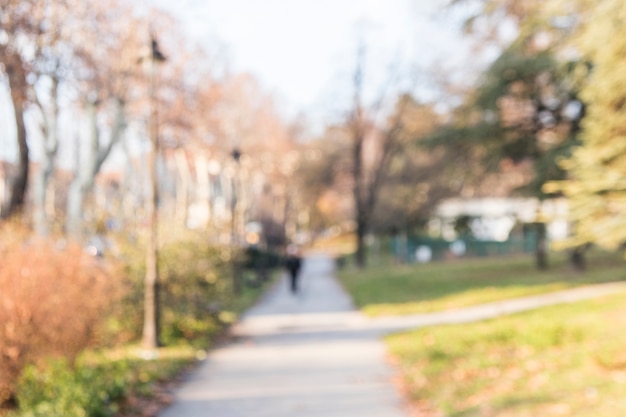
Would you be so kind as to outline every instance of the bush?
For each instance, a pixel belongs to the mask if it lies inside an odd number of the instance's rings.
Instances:
[[[159,248],[160,301],[161,313],[161,338],[163,343],[170,345],[183,340],[205,345],[210,337],[223,328],[223,324],[220,319],[220,311],[231,309],[234,302],[233,289],[233,262],[242,256],[229,248],[208,242],[204,234],[189,231],[182,234],[168,236],[169,240]],[[145,270],[145,253],[142,244],[123,246],[123,255],[132,289],[125,300],[123,313],[118,316],[117,328],[129,341],[140,337],[143,317],[141,309],[136,307],[143,305],[143,298]]]
[[[111,268],[100,259],[89,256],[80,246],[39,239],[26,239],[26,233],[6,226],[1,232],[3,239],[0,245],[0,253],[3,263],[0,273],[0,374],[0,406],[14,396],[15,382],[26,364],[37,363],[49,356],[58,356],[73,360],[78,353],[96,340],[97,331],[103,322],[102,318],[120,293]]]
[[[17,395],[19,409],[8,415],[12,417],[84,417],[137,416],[153,415],[159,407],[171,400],[164,384],[196,361],[195,350],[188,348],[178,348],[169,350],[160,350],[159,358],[147,361],[138,357],[131,351],[118,350],[96,355],[89,353],[80,357],[72,365],[66,360],[50,360],[39,366],[28,366],[24,371],[19,381]]]
[[[219,313],[224,310],[230,310],[234,301],[233,286],[233,262],[237,261],[234,257],[241,257],[239,253],[233,254],[230,248],[214,245],[207,242],[203,235],[165,245],[161,250],[160,267],[162,274],[162,334],[164,342],[172,342],[178,339],[197,340],[202,343],[206,343],[208,338],[220,330],[222,326]]]
[[[31,365],[25,369],[20,379],[17,399],[20,409],[19,414],[14,413],[15,417],[93,417],[106,417],[115,415],[119,410],[119,403],[124,396],[128,381],[127,363],[121,361],[109,363],[105,366],[88,367],[84,366],[72,368],[65,359],[47,362],[45,369],[41,369]]]
[[[244,252],[244,259],[243,264],[246,269],[272,269],[280,267],[283,263],[283,259],[280,255],[270,251],[265,251],[255,247],[247,247]]]

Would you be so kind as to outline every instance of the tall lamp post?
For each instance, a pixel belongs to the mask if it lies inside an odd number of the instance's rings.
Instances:
[[[158,257],[158,183],[156,163],[159,148],[158,143],[158,118],[156,92],[157,65],[165,61],[165,57],[159,49],[156,39],[151,35],[151,42],[150,55],[146,57],[149,62],[150,92],[150,110],[149,131],[152,150],[148,155],[148,165],[149,193],[146,206],[146,214],[148,221],[148,229],[146,259],[146,273],[144,283],[144,318],[141,347],[146,350],[154,350],[160,345],[159,328],[159,292]]]
[[[238,189],[238,185],[237,183],[239,171],[239,164],[242,153],[238,148],[234,148],[231,155],[235,163],[235,169],[232,176],[231,189],[232,187],[231,204],[231,249],[234,254],[234,246],[238,243],[237,240],[238,233],[237,232],[237,219]],[[231,257],[233,264],[233,290],[235,294],[239,294],[241,291],[241,286],[239,276],[238,261]]]
[[[231,184],[232,191],[231,200],[231,245],[235,245],[237,240],[236,219],[236,213],[238,201],[238,186],[237,182],[239,163],[242,153],[238,148],[234,148],[231,155],[235,163],[235,169],[233,172]]]

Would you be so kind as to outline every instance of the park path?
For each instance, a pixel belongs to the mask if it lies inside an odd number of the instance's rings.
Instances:
[[[246,313],[233,331],[235,341],[210,352],[208,359],[197,369],[175,394],[174,403],[158,416],[165,417],[391,417],[406,416],[401,399],[392,382],[393,372],[385,360],[385,349],[376,332],[364,330],[365,318],[354,309],[351,300],[334,278],[334,263],[329,257],[313,256],[305,259],[301,273],[301,292],[295,296],[289,293],[286,280],[282,280],[253,308]]]
[[[209,357],[176,392],[173,404],[162,412],[158,417],[348,417],[401,417],[409,414],[393,383],[393,371],[385,359],[385,350],[380,338],[390,332],[438,324],[476,321],[559,303],[572,302],[604,295],[626,289],[626,283],[602,284],[438,313],[368,319],[355,310],[351,300],[334,278],[334,264],[330,258],[319,255],[305,259],[301,276],[301,292],[296,296],[290,295],[285,278],[281,280],[258,304],[247,312],[233,330],[234,341],[210,352]]]

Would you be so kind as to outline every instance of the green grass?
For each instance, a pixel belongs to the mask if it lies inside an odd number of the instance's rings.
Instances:
[[[478,323],[435,327],[389,336],[387,342],[391,353],[402,375],[403,386],[412,403],[426,415],[441,415],[447,417],[502,417],[547,416],[610,417],[626,415],[626,307],[626,292],[600,299],[546,308]]]
[[[574,272],[562,255],[553,256],[552,265],[548,271],[538,271],[535,267],[531,256],[499,258],[486,258],[411,265],[389,265],[372,267],[362,271],[347,269],[339,272],[339,277],[359,308],[368,315],[373,316],[413,314],[445,310],[518,297],[550,292],[588,284],[626,280],[626,264],[621,255],[615,254],[597,253],[590,257],[588,269],[585,273]]]

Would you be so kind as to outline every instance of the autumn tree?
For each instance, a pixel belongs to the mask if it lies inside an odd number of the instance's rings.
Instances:
[[[280,114],[272,96],[265,92],[259,82],[249,74],[233,74],[222,81],[222,97],[215,105],[212,113],[218,120],[212,135],[216,148],[231,161],[224,161],[224,166],[232,168],[233,179],[232,183],[233,193],[231,210],[237,218],[232,225],[239,237],[245,222],[257,221],[266,225],[265,229],[273,231],[266,237],[275,245],[285,244],[295,196],[293,178],[297,167],[298,153],[294,137],[288,125]],[[233,157],[237,151],[240,155],[239,162],[234,162]]]
[[[35,170],[32,191],[33,226],[38,235],[48,235],[52,220],[48,208],[50,200],[53,196],[49,195],[49,186],[54,174],[57,155],[60,145],[60,138],[63,134],[59,121],[62,108],[62,97],[71,89],[75,74],[73,70],[75,55],[71,43],[72,36],[71,23],[68,24],[68,17],[71,13],[72,3],[67,1],[42,3],[43,10],[41,26],[47,29],[41,32],[35,40],[36,55],[38,59],[33,63],[32,70],[33,87],[31,93],[34,105],[39,112],[39,121],[38,125],[40,133],[39,144],[39,169]]]
[[[452,152],[444,146],[433,146],[428,140],[441,123],[442,116],[435,111],[432,105],[421,103],[409,95],[403,95],[399,101],[389,123],[398,125],[396,136],[402,145],[402,152],[397,152],[392,156],[380,195],[379,202],[375,211],[373,229],[381,233],[396,233],[407,234],[418,231],[422,228],[436,206],[445,198],[455,194],[459,190],[454,180],[459,177],[452,169],[458,166],[453,160]],[[395,117],[402,121],[394,121]]]
[[[343,124],[325,126],[324,131],[308,139],[301,146],[300,164],[296,175],[293,179],[303,202],[307,220],[308,231],[313,242],[331,229],[338,234],[349,232],[353,224],[354,212],[352,194],[352,185],[350,171],[351,161],[349,156],[350,132],[349,128]]]
[[[141,81],[139,60],[141,53],[149,47],[149,38],[147,25],[134,17],[129,8],[120,4],[83,3],[80,7],[73,9],[75,23],[74,32],[83,34],[79,41],[72,44],[77,56],[75,67],[79,94],[77,106],[82,110],[84,125],[89,126],[85,133],[81,131],[77,133],[80,138],[74,178],[70,187],[67,206],[66,227],[67,233],[80,238],[85,217],[85,199],[93,190],[95,179],[116,144],[120,142],[128,117],[128,104],[137,99],[133,95]],[[144,26],[143,33],[136,29]]]
[[[385,94],[380,94],[373,106],[366,106],[364,99],[364,59],[365,49],[362,44],[358,50],[356,65],[353,77],[353,94],[352,107],[346,125],[348,136],[349,171],[352,184],[352,192],[356,241],[356,265],[361,268],[365,267],[367,262],[365,237],[371,230],[376,209],[380,202],[381,193],[390,171],[394,157],[405,150],[408,137],[406,133],[408,125],[416,114],[407,117],[414,103],[408,95],[399,95],[389,117],[383,121],[379,119],[384,106]]]

